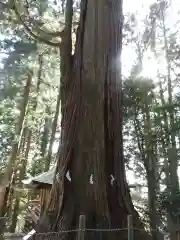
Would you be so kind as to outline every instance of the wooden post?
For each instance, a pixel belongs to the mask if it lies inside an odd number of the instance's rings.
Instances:
[[[132,215],[128,215],[127,219],[128,231],[128,240],[133,240],[133,222]]]
[[[77,240],[84,240],[85,236],[85,230],[86,220],[85,215],[80,215],[79,218],[79,226]]]

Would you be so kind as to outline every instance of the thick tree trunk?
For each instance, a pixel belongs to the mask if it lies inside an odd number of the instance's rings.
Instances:
[[[135,231],[135,237],[147,239],[148,235],[143,231],[143,227],[134,209],[127,185],[125,175],[125,168],[123,156],[122,139],[122,103],[120,59],[122,42],[122,4],[121,0],[108,1],[81,0],[81,14],[74,57],[74,70],[73,81],[71,78],[71,86],[66,88],[65,97],[66,102],[62,122],[62,151],[59,157],[55,182],[53,186],[49,207],[42,218],[37,229],[38,232],[57,231],[64,229],[78,228],[78,218],[80,214],[85,214],[87,218],[87,228],[127,228],[127,215],[132,213],[135,227],[142,230],[140,231]],[[101,233],[104,239],[127,239],[127,231]],[[86,239],[99,239],[99,233],[93,232],[86,232]],[[56,238],[60,239],[73,239],[77,236],[73,233],[69,234],[61,234]],[[65,177],[68,170],[70,170],[71,176],[71,182]],[[112,174],[115,179],[114,186],[110,182]],[[90,184],[90,176],[93,175],[93,184]]]

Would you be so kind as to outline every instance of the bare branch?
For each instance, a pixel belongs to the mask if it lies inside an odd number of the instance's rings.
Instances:
[[[52,46],[57,47],[60,45],[60,42],[52,42],[45,39],[33,33],[31,30],[23,20],[17,9],[16,3],[15,1],[17,0],[13,0],[13,9],[15,12],[15,13],[21,22],[28,34],[35,39],[47,44],[48,45]]]
[[[47,29],[43,29],[39,27],[38,26],[38,31],[39,31],[47,35],[54,37],[58,37],[62,38],[64,35],[64,31],[63,30],[61,31],[56,31],[52,32]],[[60,23],[66,27],[70,27],[71,30],[72,26],[78,26],[79,23],[77,22],[73,22],[71,26],[71,24],[69,25],[65,23],[62,22]]]
[[[63,35],[63,30],[61,31],[50,32],[50,31],[42,29],[43,28],[38,28],[38,31],[40,31],[47,35],[49,35],[53,37],[62,37]]]
[[[40,27],[35,23],[35,27],[37,28],[37,32],[41,32],[52,37],[58,37],[62,38],[64,36],[64,32],[63,30],[61,31],[53,31],[53,32],[47,29],[43,29]],[[72,22],[72,18],[70,23],[70,21],[66,22],[59,21],[59,24],[63,25],[63,26],[72,28],[72,26],[76,26],[80,23],[78,22]],[[29,5],[28,0],[26,0],[26,9],[28,16],[30,16],[29,11]],[[19,13],[18,16],[19,17],[21,17],[21,21],[23,20],[22,18]],[[43,25],[46,23],[42,22],[42,26]],[[30,30],[32,34],[32,31],[29,28],[28,33],[29,31]],[[24,21],[23,21],[23,25],[25,24]],[[27,29],[27,24],[26,26],[26,31]],[[16,9],[17,11],[17,6]],[[52,43],[51,41],[50,44]],[[38,37],[37,35],[36,37]]]
[[[47,29],[43,29],[39,27],[38,26],[38,31],[42,31],[44,33],[48,35],[50,35],[54,37],[56,37],[60,36],[60,37],[64,34],[62,33],[63,31],[64,30],[60,31],[56,31],[52,32]],[[68,24],[63,22],[60,22],[60,24],[65,26],[66,27],[70,27],[71,28],[73,26],[78,26],[79,22],[72,22],[72,24]]]

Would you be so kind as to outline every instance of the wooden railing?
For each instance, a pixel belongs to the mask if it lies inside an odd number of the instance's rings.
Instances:
[[[40,217],[40,209],[41,209],[40,205],[40,201],[38,200],[34,200],[29,202],[28,211],[30,215],[30,216],[35,224],[36,223],[37,223]]]

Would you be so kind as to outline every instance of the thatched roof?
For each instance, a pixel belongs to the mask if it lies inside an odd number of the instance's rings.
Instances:
[[[52,185],[53,183],[54,175],[55,177],[56,166],[54,166],[47,172],[45,172],[38,175],[34,177],[31,177],[27,179],[22,181],[23,183],[23,184],[27,185],[40,184],[45,184]]]
[[[53,180],[55,176],[56,170],[56,165],[54,165],[49,171],[42,173],[34,177],[31,177],[26,180],[24,180],[22,181],[24,185],[30,185],[28,186],[36,185],[34,186],[43,184],[47,185],[51,185],[53,184]],[[128,184],[128,186],[131,190],[133,188],[136,189],[138,187],[142,187],[142,186],[136,183],[137,184]],[[91,184],[93,184],[93,174],[91,174],[89,182]],[[69,181],[71,181],[71,179],[69,173],[70,172],[67,172],[66,176]],[[112,176],[111,182],[112,180],[111,184],[113,184],[114,179]]]

